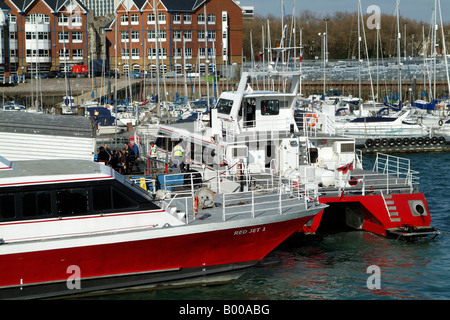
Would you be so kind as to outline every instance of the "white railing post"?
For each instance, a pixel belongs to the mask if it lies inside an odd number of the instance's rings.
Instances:
[[[225,193],[223,194],[223,198],[222,209],[223,207],[222,214],[222,218],[224,222],[225,220],[225,216],[226,212],[225,214],[226,209],[225,202]]]
[[[252,209],[251,214],[252,212],[252,218],[256,217],[255,216],[255,211],[254,204],[255,206],[254,199],[254,191],[251,191],[252,199]]]

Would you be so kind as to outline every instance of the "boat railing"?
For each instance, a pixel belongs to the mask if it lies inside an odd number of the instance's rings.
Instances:
[[[335,134],[343,136],[361,136],[365,138],[393,137],[398,137],[399,135],[407,137],[422,136],[426,136],[430,133],[425,129],[427,128],[417,126],[411,127],[411,125],[402,124],[398,125],[385,125],[369,126],[364,123],[363,122],[363,126],[355,126],[355,127],[346,124],[342,126],[337,126],[335,129]]]
[[[290,187],[286,185],[283,187],[274,188],[221,194],[222,208],[222,220],[226,222],[227,216],[234,216],[238,214],[250,214],[253,219],[264,212],[275,210],[281,215],[293,208],[297,208],[299,204],[298,200],[302,200],[306,208],[318,203],[318,193],[309,191],[305,189],[299,189],[295,196]]]
[[[374,162],[373,172],[381,173],[393,177],[401,178],[405,179],[405,184],[410,185],[412,189],[413,187],[419,185],[419,172],[411,169],[410,160],[405,158],[395,156],[381,153],[378,153],[375,163]]]

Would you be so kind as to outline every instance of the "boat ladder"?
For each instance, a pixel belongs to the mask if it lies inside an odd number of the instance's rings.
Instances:
[[[393,199],[392,194],[383,195],[385,194],[381,191],[381,195],[384,201],[386,209],[390,218],[391,222],[400,222],[401,220],[399,213],[395,204],[395,200]]]

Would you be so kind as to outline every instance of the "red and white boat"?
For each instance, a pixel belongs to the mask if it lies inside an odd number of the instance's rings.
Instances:
[[[320,202],[328,204],[327,208],[300,230],[309,234],[327,230],[339,230],[343,227],[371,232],[378,235],[409,239],[439,234],[438,230],[432,227],[430,215],[425,197],[419,190],[418,173],[412,170],[408,159],[382,154],[378,154],[372,169],[364,169],[362,153],[355,149],[355,139],[337,136],[331,132],[333,124],[311,112],[295,113],[300,79],[300,74],[270,71],[243,73],[237,92],[222,92],[215,108],[211,110],[210,123],[198,122],[161,125],[157,136],[148,138],[156,141],[159,151],[158,157],[163,161],[171,158],[173,146],[181,142],[185,152],[185,160],[191,169],[199,172],[205,181],[212,182],[234,175],[249,190],[259,185],[278,186],[282,184],[317,191],[320,195]],[[269,86],[278,90],[252,90],[251,83],[255,87]]]
[[[108,167],[91,161],[79,160],[9,161],[0,156],[0,299],[40,298],[83,293],[108,289],[138,286],[167,281],[207,275],[249,267],[255,264],[324,208],[323,204],[308,201],[301,197],[293,197],[281,190],[262,190],[250,193],[218,194],[215,205],[204,209],[193,219],[193,198],[156,200],[137,185]]]

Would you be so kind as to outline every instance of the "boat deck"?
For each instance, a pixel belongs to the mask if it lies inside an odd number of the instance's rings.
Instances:
[[[225,221],[231,221],[247,220],[250,218],[265,218],[298,213],[305,210],[304,216],[311,215],[311,211],[315,210],[316,212],[320,204],[309,198],[300,197],[286,193],[273,192],[265,190],[258,190],[254,191],[250,191],[226,194],[215,194],[213,202],[209,199],[203,202],[207,204],[202,208],[202,199],[199,200],[198,211],[194,220],[194,201],[192,196],[175,198],[171,201],[169,206],[177,209],[175,214],[185,219],[187,223],[192,224],[217,223]]]

